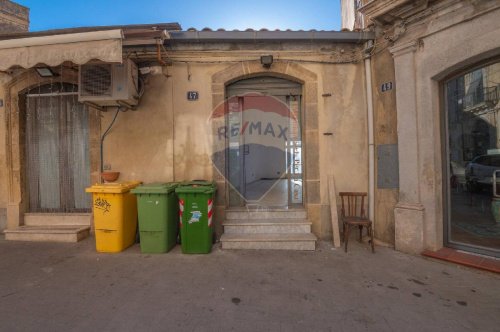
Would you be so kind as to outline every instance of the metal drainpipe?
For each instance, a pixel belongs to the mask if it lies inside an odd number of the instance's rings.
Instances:
[[[374,155],[374,123],[372,86],[371,71],[371,59],[370,54],[367,54],[364,60],[365,68],[366,87],[367,103],[368,137],[369,178],[368,199],[368,214],[370,219],[373,223],[373,229],[375,229],[374,211],[375,209],[375,178]]]

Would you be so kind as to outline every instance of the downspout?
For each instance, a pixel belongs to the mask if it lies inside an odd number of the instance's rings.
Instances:
[[[374,218],[375,214],[375,187],[374,144],[374,125],[373,102],[372,86],[371,67],[371,56],[370,52],[373,47],[373,43],[368,41],[365,51],[366,53],[364,61],[365,66],[365,70],[367,105],[368,138],[369,179],[368,184],[368,215],[373,224],[373,229],[375,229],[375,222]]]

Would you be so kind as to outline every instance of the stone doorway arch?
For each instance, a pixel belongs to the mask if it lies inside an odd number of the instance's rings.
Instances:
[[[24,224],[24,215],[27,211],[26,178],[25,170],[26,166],[24,138],[24,121],[26,92],[35,87],[57,83],[78,84],[78,72],[69,63],[52,69],[57,72],[57,78],[42,78],[32,69],[28,69],[12,78],[4,77],[5,83],[4,88],[5,94],[6,140],[7,192],[7,229],[14,229]],[[89,108],[89,136],[91,181],[96,182],[99,178],[99,146],[94,143],[99,141],[100,133],[100,115],[97,109]]]
[[[274,76],[301,83],[302,87],[302,120],[303,124],[302,131],[303,141],[305,148],[304,163],[304,206],[309,213],[313,208],[318,210],[308,214],[312,217],[320,215],[320,188],[319,153],[318,110],[318,81],[317,74],[297,63],[276,61],[269,69],[263,68],[259,61],[247,61],[232,65],[220,71],[213,74],[211,83],[212,97],[212,110],[225,101],[226,86],[236,81],[257,76]],[[223,220],[227,204],[226,180],[215,168],[213,172],[218,187],[216,212]],[[218,228],[216,233],[221,234],[223,229]],[[311,220],[314,224],[315,220]]]

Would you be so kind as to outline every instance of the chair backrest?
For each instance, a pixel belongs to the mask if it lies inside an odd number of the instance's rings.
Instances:
[[[341,199],[341,217],[353,217],[366,218],[365,207],[365,197],[367,197],[367,192],[339,192]]]

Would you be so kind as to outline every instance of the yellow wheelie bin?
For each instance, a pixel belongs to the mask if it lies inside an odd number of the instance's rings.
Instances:
[[[123,251],[134,243],[137,229],[137,201],[135,196],[129,191],[142,183],[138,181],[128,181],[130,182],[96,184],[86,189],[86,192],[93,194],[92,204],[93,208],[95,234],[96,242],[96,251],[101,252],[114,253]]]

